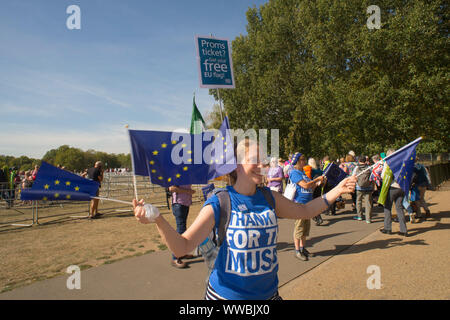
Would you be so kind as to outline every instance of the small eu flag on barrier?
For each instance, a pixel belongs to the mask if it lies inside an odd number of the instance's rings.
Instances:
[[[58,200],[87,201],[91,200],[91,197],[95,197],[99,186],[98,182],[83,178],[75,174],[53,166],[43,161],[40,167],[35,180],[31,188],[22,190],[21,195],[21,200]]]

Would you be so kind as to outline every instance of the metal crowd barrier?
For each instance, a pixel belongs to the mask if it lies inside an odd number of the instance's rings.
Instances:
[[[90,202],[82,201],[20,201],[20,194],[21,191],[19,185],[14,189],[7,189],[5,185],[0,185],[0,231],[9,226],[24,227],[30,227],[36,225],[50,223],[54,223],[54,221],[41,223],[40,220],[46,220],[50,218],[59,218],[64,219],[71,218],[80,219],[89,218]],[[134,198],[134,193],[133,176],[130,174],[105,174],[101,187],[99,196],[105,198],[118,199],[130,201]],[[166,189],[150,183],[148,177],[137,176],[136,179],[138,198],[143,198],[160,208],[165,208],[169,209],[169,202],[166,198]],[[109,206],[99,206],[100,211],[105,210],[113,210],[113,212],[132,212],[131,206],[114,202],[113,207]],[[201,188],[205,185],[193,185],[192,187],[196,192],[193,197],[193,203],[204,202]],[[215,186],[222,187],[225,185],[225,181],[214,181]],[[13,220],[19,215],[22,219]],[[152,198],[156,200],[151,201]]]
[[[434,189],[438,188],[443,182],[449,179],[450,179],[450,162],[446,162],[448,163],[443,163],[435,164],[427,166],[430,176],[432,187]]]

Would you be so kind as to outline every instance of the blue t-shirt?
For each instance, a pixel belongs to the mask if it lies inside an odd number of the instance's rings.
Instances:
[[[293,200],[298,203],[302,203],[305,204],[313,199],[313,188],[305,189],[298,185],[299,182],[303,180],[307,182],[313,181],[302,171],[294,169],[290,173],[289,177],[290,181],[296,185],[296,194]]]
[[[247,196],[237,193],[233,187],[228,186],[227,190],[230,196],[231,204],[230,222],[227,229],[225,238],[221,246],[212,272],[209,279],[211,287],[222,297],[233,300],[266,300],[275,294],[278,289],[278,262],[276,249],[278,229],[277,219],[274,209],[270,207],[260,189],[253,196]],[[216,233],[219,226],[220,209],[218,197],[214,195],[205,202],[204,206],[212,204],[216,222],[215,227]]]

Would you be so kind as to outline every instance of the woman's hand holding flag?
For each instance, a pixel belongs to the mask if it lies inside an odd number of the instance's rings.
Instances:
[[[135,216],[138,221],[144,224],[148,224],[156,221],[154,220],[159,217],[160,213],[158,208],[150,204],[145,204],[144,200],[142,198],[139,202],[135,199],[133,199],[133,207]]]

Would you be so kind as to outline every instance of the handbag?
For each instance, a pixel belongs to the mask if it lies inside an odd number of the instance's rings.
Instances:
[[[297,190],[296,189],[296,185],[293,183],[289,183],[286,187],[283,196],[290,200],[293,200],[295,196]]]

